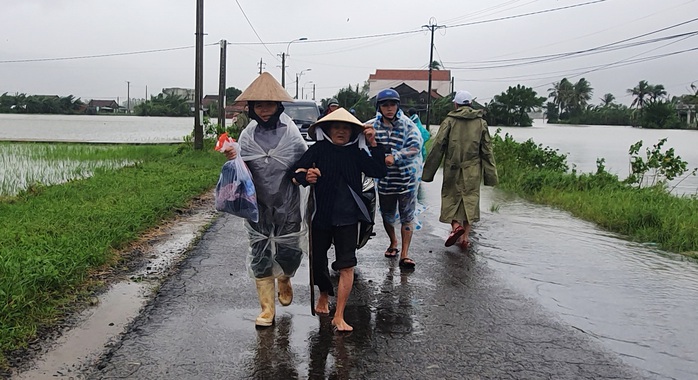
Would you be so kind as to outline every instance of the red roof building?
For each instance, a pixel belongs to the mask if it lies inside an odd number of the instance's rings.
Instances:
[[[387,88],[395,88],[401,84],[405,84],[418,92],[426,92],[428,89],[429,70],[385,69],[377,69],[375,73],[369,75],[369,97],[373,97],[381,90]],[[450,70],[432,70],[432,92],[437,92],[431,96],[440,97],[451,93],[451,74]]]

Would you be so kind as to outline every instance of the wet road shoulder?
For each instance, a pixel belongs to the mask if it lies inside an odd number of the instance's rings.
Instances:
[[[350,335],[332,332],[329,317],[312,317],[310,311],[307,264],[305,259],[294,280],[295,301],[290,307],[277,307],[276,326],[257,331],[253,324],[259,308],[254,286],[245,269],[247,241],[239,219],[225,215],[218,219],[203,236],[189,257],[180,266],[179,272],[164,283],[156,296],[131,326],[121,341],[114,344],[88,378],[165,379],[233,378],[238,379],[298,379],[302,378],[391,379],[424,378],[469,379],[638,379],[640,375],[579,331],[565,325],[535,302],[508,288],[475,252],[464,253],[455,248],[442,248],[444,242],[421,230],[415,234],[411,256],[418,262],[414,273],[401,273],[396,260],[382,257],[387,241],[378,227],[376,237],[358,253],[359,262],[353,291],[345,315],[355,329]]]

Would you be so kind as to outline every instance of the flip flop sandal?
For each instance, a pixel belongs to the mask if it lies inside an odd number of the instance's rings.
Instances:
[[[387,258],[393,258],[397,257],[398,253],[399,253],[399,249],[390,247],[392,248],[390,248],[387,249],[384,255]]]
[[[411,258],[407,257],[403,258],[401,258],[399,262],[399,267],[403,269],[414,269],[416,265],[416,263]]]
[[[445,242],[445,247],[449,247],[455,244],[458,239],[465,233],[465,231],[463,227],[459,226],[453,231],[452,231],[448,237]]]

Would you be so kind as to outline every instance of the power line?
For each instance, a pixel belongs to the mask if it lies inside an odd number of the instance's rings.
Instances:
[[[146,50],[129,52],[112,53],[80,56],[68,57],[46,58],[29,59],[7,60],[0,61],[0,64],[7,63],[19,63],[36,62],[55,61],[59,61],[83,59],[98,58],[119,56],[123,56],[162,52],[179,50],[190,49],[196,46],[190,46],[167,48]],[[205,45],[210,46],[217,45],[217,43]]]
[[[539,63],[545,63],[562,59],[582,57],[589,55],[603,53],[641,46],[658,42],[675,39],[683,40],[698,35],[698,31],[684,33],[663,37],[621,45],[611,46],[611,44],[588,49],[571,52],[531,57],[527,57],[496,61],[489,61],[495,63],[498,62],[511,62],[506,64],[487,66],[455,67],[450,68],[453,70],[484,70],[527,65]],[[479,63],[487,63],[487,61],[482,61]],[[528,63],[524,61],[529,60]]]
[[[596,0],[583,3],[573,5],[555,8],[532,12],[516,15],[508,16],[487,20],[480,21],[476,21],[448,26],[446,27],[450,28],[454,28],[459,27],[476,25],[494,22],[519,18],[528,16],[541,14],[553,12],[568,9],[580,7],[590,5],[607,1],[608,0]]]
[[[264,43],[249,19],[244,10],[240,4],[238,0],[235,0],[238,6],[249,25],[261,43],[267,51],[273,57],[278,60],[275,55],[271,52],[265,43]]]

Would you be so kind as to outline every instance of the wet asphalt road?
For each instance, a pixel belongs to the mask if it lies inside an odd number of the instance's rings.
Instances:
[[[253,283],[246,273],[245,260],[247,241],[240,219],[225,214],[213,224],[175,274],[163,284],[156,297],[132,325],[121,341],[116,343],[89,377],[95,379],[434,379],[638,379],[643,377],[581,332],[568,326],[533,300],[525,298],[502,279],[508,274],[494,271],[479,255],[477,243],[472,251],[465,253],[456,248],[444,248],[440,232],[445,226],[425,223],[424,228],[416,233],[411,256],[418,262],[414,273],[401,273],[396,260],[382,257],[388,242],[382,230],[360,251],[355,286],[346,311],[346,320],[356,328],[351,334],[338,334],[332,331],[329,318],[311,316],[306,259],[294,279],[295,300],[290,307],[277,307],[276,326],[258,331],[253,324],[259,308]],[[433,207],[424,219],[436,221]]]

